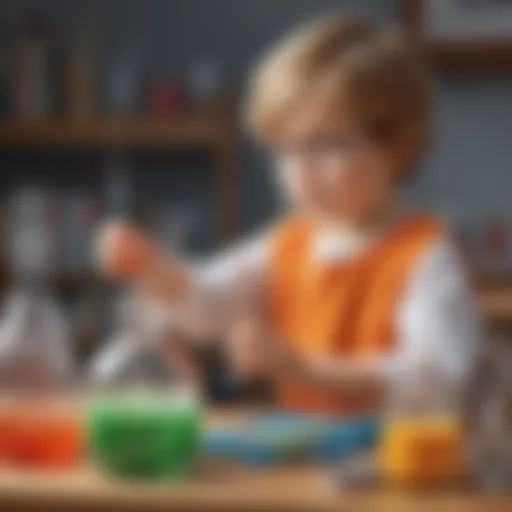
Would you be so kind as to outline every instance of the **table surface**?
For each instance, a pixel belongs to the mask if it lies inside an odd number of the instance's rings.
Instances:
[[[459,511],[470,512],[475,511],[510,512],[512,508],[512,497],[485,495],[461,491],[444,491],[416,493],[396,489],[354,490],[336,489],[328,485],[325,476],[319,470],[309,467],[295,467],[253,470],[238,468],[206,468],[196,476],[183,482],[152,484],[132,483],[108,480],[91,469],[83,468],[60,472],[31,472],[0,468],[0,510],[82,510],[126,510],[152,512],[164,510],[216,510],[226,512],[237,510],[288,510],[296,512],[305,511],[373,510],[378,508],[382,512],[435,510],[440,512]]]
[[[382,512],[416,512],[436,510],[436,512],[502,512],[512,512],[512,496],[482,494],[468,490],[445,490],[413,492],[402,489],[383,488],[351,490],[330,485],[327,470],[311,466],[287,466],[263,468],[250,468],[231,463],[202,459],[196,472],[187,479],[177,482],[144,483],[108,478],[87,465],[65,470],[31,470],[0,466],[0,511],[34,512],[49,511],[98,512],[109,511],[155,512],[174,510],[185,511],[260,511],[277,510],[299,512],[303,511],[378,510]],[[245,417],[246,410],[222,411],[216,410],[206,415],[209,424],[238,422]]]

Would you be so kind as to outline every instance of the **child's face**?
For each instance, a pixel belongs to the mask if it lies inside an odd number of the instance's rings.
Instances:
[[[281,126],[276,148],[278,175],[280,181],[289,200],[300,209],[309,211],[331,221],[363,222],[379,212],[392,198],[394,186],[394,175],[399,163],[396,154],[390,150],[376,144],[352,130],[339,115],[326,108],[319,108],[319,103],[307,102],[287,117]]]

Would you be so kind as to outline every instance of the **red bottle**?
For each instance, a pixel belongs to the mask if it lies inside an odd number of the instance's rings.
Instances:
[[[150,115],[159,117],[170,118],[178,116],[182,112],[183,106],[183,96],[182,89],[179,83],[173,80],[165,79],[158,79],[153,81],[149,88],[148,103],[148,110]]]

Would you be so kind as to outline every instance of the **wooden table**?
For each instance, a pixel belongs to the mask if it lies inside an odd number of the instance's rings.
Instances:
[[[373,490],[361,491],[336,490],[328,486],[318,470],[306,467],[257,470],[226,468],[222,470],[212,468],[186,482],[170,484],[138,484],[107,480],[91,470],[85,468],[59,473],[31,473],[0,469],[0,511],[47,511],[62,512],[111,511],[150,512],[171,511],[271,511],[278,510],[298,512],[304,511],[377,510],[381,512],[417,512],[434,510],[438,512],[503,512],[512,510],[512,497],[486,496],[461,492],[444,492],[417,494],[394,490]]]

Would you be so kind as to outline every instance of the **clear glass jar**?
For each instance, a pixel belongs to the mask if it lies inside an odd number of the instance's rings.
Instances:
[[[95,463],[106,472],[117,476],[133,478],[177,478],[189,472],[193,466],[199,446],[200,438],[201,409],[196,377],[193,366],[175,345],[177,341],[155,316],[155,310],[139,297],[132,295],[122,300],[120,326],[93,362],[90,375],[92,386],[94,390],[88,408],[87,419],[90,445]]]
[[[430,485],[443,485],[458,479],[462,474],[462,425],[460,413],[460,390],[454,380],[441,372],[433,360],[423,353],[422,358],[408,368],[401,368],[390,392],[390,402],[384,418],[379,458],[382,475],[386,481],[396,484],[417,486]]]
[[[504,340],[499,339],[488,339],[469,381],[465,399],[465,451],[470,471],[477,484],[486,490],[509,490],[512,485],[512,349],[508,339]]]

